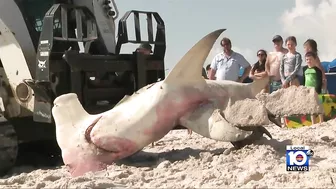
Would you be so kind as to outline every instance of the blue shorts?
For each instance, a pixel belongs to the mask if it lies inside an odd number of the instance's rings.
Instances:
[[[280,81],[271,81],[270,84],[270,93],[272,93],[272,92],[277,90],[281,88],[282,88],[282,82]]]

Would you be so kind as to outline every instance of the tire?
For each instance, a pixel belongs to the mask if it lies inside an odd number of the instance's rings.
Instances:
[[[6,174],[10,170],[14,167],[18,153],[18,142],[16,133],[14,128],[6,118],[2,115],[0,115],[0,176],[2,176]]]

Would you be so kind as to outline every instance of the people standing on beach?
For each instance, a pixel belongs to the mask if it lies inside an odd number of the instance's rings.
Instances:
[[[322,69],[321,69],[317,67],[319,59],[316,53],[311,51],[308,51],[305,55],[305,59],[307,64],[308,65],[303,67],[303,85],[307,87],[314,87],[317,94],[321,94],[322,92],[323,78]],[[311,120],[313,125],[314,124],[316,123],[316,119],[314,115],[311,115]],[[323,114],[320,114],[319,116],[320,122],[323,122]]]
[[[248,77],[251,69],[251,66],[244,56],[237,52],[235,52],[231,49],[232,45],[230,39],[225,37],[221,40],[220,44],[223,48],[223,52],[220,53],[215,56],[212,61],[210,68],[211,68],[209,74],[209,79],[214,80],[215,80],[215,74],[216,76],[216,80],[229,80],[233,81],[242,82]],[[239,72],[241,67],[243,67],[244,71],[243,75],[239,78]]]
[[[322,74],[322,90],[325,91],[327,90],[327,81],[324,68],[323,68],[320,60],[318,54],[317,42],[316,41],[312,39],[308,39],[304,44],[304,49],[305,53],[312,52],[314,52],[316,54],[316,58],[317,57],[315,62],[316,64],[315,66],[321,70]]]
[[[265,50],[261,49],[257,52],[258,61],[253,65],[251,70],[250,73],[249,77],[254,80],[262,79],[263,78],[268,77],[268,75],[265,69],[265,65],[267,56],[267,52]],[[263,92],[268,93],[269,91],[269,86],[266,86]]]
[[[289,36],[285,41],[289,52],[285,54],[281,60],[280,65],[280,75],[283,89],[284,88],[286,88],[290,86],[299,86],[300,84],[298,77],[298,74],[301,68],[302,62],[302,57],[300,53],[296,51],[297,42],[295,37],[293,36]]]
[[[270,78],[270,90],[269,88],[270,93],[279,89],[282,85],[280,75],[280,63],[282,58],[288,51],[287,49],[283,47],[283,42],[284,44],[283,38],[279,35],[275,35],[272,40],[274,47],[274,51],[268,53],[265,65],[265,68],[267,73]]]

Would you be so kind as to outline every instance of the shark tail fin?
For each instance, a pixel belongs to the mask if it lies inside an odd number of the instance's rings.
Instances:
[[[202,71],[203,65],[213,46],[217,39],[226,29],[220,29],[210,33],[204,37],[193,46],[182,58],[174,67],[170,72],[166,78],[165,77],[164,83],[168,84],[171,83],[178,83],[182,84],[186,83],[205,82],[204,78],[202,76]]]
[[[262,91],[265,87],[269,85],[269,81],[270,81],[269,77],[265,77],[261,79],[256,79],[251,83],[249,84],[252,90],[253,96],[255,96]]]

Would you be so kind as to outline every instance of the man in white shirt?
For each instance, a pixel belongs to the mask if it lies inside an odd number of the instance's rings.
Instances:
[[[235,52],[230,48],[232,47],[231,40],[228,38],[223,38],[221,41],[221,45],[223,48],[223,52],[220,53],[216,55],[212,61],[210,68],[211,68],[209,74],[209,79],[214,80],[215,80],[215,74],[216,76],[216,80],[228,80],[240,82],[243,82],[245,78],[247,78],[251,69],[251,65],[250,64],[244,57],[244,56],[239,53]],[[239,71],[242,66],[244,70],[243,76],[239,77]]]

